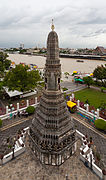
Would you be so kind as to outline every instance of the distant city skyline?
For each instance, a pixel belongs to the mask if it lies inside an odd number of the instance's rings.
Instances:
[[[24,44],[25,48],[34,47],[46,47],[47,34],[50,31],[51,21],[53,18],[54,20],[55,29],[59,36],[59,46],[63,48],[94,48],[97,46],[102,46],[106,48],[106,1],[104,0],[99,1],[95,0],[64,0],[60,1],[52,0],[43,0],[39,1],[33,0],[22,0],[24,1],[18,0],[19,1],[13,0],[10,1],[6,0],[1,0],[0,9],[0,48],[7,47],[5,48],[15,47],[19,47],[20,44]]]

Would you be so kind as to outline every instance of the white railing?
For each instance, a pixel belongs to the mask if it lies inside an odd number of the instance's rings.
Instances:
[[[94,120],[99,119],[99,118],[102,119],[106,121],[106,120],[99,116],[100,113],[99,113],[99,109],[97,108],[97,111],[95,113],[89,112],[89,104],[84,104],[86,108],[86,109],[84,109],[80,107],[80,100],[77,100],[77,104],[76,103],[77,111],[78,111],[86,116],[91,118],[94,119]],[[70,96],[70,101],[73,101],[74,100],[74,93],[72,93],[72,96]],[[96,114],[95,114],[96,113]]]
[[[94,163],[95,161],[96,160],[92,159],[92,169],[94,173],[98,176],[99,176],[99,178],[103,179],[104,177],[104,176],[101,169]],[[80,159],[83,163],[87,162],[88,167],[91,168],[91,162],[90,158],[86,159],[85,153],[87,152],[86,148],[87,149],[86,147],[89,145],[85,145],[85,147],[83,149],[84,154],[83,155],[80,151]],[[86,136],[77,130],[76,131],[76,136],[80,138],[81,139]],[[89,158],[90,156],[90,154],[92,150],[88,153]]]
[[[92,118],[93,119],[97,119],[98,117],[98,116],[90,112],[86,112],[88,111],[80,107],[77,107],[77,110],[83,114],[87,116]]]
[[[99,116],[87,111],[88,110],[86,110],[82,108],[77,106],[77,111],[88,117],[90,117],[90,118],[95,120],[101,118],[99,119],[103,119],[105,122],[106,120],[101,117],[99,117]]]
[[[26,109],[28,106],[25,107],[14,111],[13,111],[6,114],[0,116],[0,119],[3,120],[10,118],[10,114],[12,113],[12,115],[13,115],[19,111],[20,112]],[[40,103],[37,103],[35,104],[30,105],[35,107]]]
[[[92,169],[97,176],[99,176],[99,178],[103,179],[103,174],[101,169],[93,162],[92,163]],[[86,158],[84,154],[83,156],[80,152],[80,159],[84,164],[86,162]],[[90,159],[87,160],[88,164],[89,169],[91,166],[91,164]]]
[[[23,137],[20,137],[15,143],[16,146],[14,148],[14,157],[16,157],[25,152],[25,144],[24,144],[25,136],[26,132],[28,132],[29,128],[30,127],[28,127],[24,129],[25,132],[21,134],[23,134]],[[0,159],[0,165],[2,165],[8,162],[13,159],[13,151],[11,152],[10,153],[5,155],[3,158],[4,159]],[[24,145],[24,146],[23,148],[22,145],[23,143]]]
[[[13,156],[13,152],[10,152],[10,153],[4,156],[2,160],[0,158],[0,164],[2,165],[10,161],[11,159],[12,161]],[[15,150],[14,151],[14,157],[16,157],[23,153],[24,151],[25,153],[25,147],[20,147]]]

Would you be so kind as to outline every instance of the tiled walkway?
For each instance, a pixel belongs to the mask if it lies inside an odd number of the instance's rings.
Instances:
[[[28,147],[26,151],[26,152],[20,156],[0,168],[0,180],[66,180],[66,174],[67,176],[68,174],[68,178],[67,180],[99,180],[99,178],[89,169],[79,160],[79,154],[78,150],[76,154],[75,154],[62,165],[58,168],[59,167],[42,166],[29,149]]]

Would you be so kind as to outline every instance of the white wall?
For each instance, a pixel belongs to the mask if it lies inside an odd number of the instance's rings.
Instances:
[[[20,147],[14,151],[14,156],[16,157],[24,152],[25,152],[25,147]]]
[[[10,153],[4,156],[2,162],[0,158],[0,164],[3,163],[4,164],[8,162],[12,159],[12,156],[13,152],[10,152]],[[24,152],[25,152],[25,147],[20,147],[15,150],[14,151],[14,157],[17,157],[18,156]]]
[[[10,152],[10,153],[4,156],[3,159],[3,164],[4,164],[11,160],[12,158],[12,156],[13,152]]]
[[[95,164],[92,162],[92,169],[95,173],[97,176],[100,176],[98,177],[102,179],[103,178],[103,174],[101,169]],[[80,152],[80,160],[83,161],[84,164],[86,160],[85,155],[82,155]],[[90,166],[90,161],[88,160],[87,159],[88,163],[89,168]]]
[[[102,179],[103,177],[103,175],[102,171],[98,166],[93,163],[92,164],[92,168],[95,173]]]

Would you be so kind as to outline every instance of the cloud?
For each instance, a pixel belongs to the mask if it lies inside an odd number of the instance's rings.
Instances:
[[[2,47],[7,46],[11,47],[12,46],[19,46],[20,41],[25,44],[25,47],[35,46],[37,45],[42,46],[46,45],[46,41],[48,32],[50,31],[51,19],[54,18],[55,28],[56,26],[56,31],[59,35],[60,42],[60,46],[67,47],[90,47],[98,46],[99,40],[102,45],[106,47],[106,1],[104,0],[99,1],[95,0],[57,0],[59,1],[53,0],[39,0],[41,1],[35,0],[10,0],[12,1],[5,0],[1,0],[0,7],[0,17],[2,17],[0,20],[0,40],[1,38],[0,45]]]
[[[94,32],[92,32],[86,35],[81,36],[83,37],[96,37],[102,34],[106,34],[106,29],[100,29]]]

